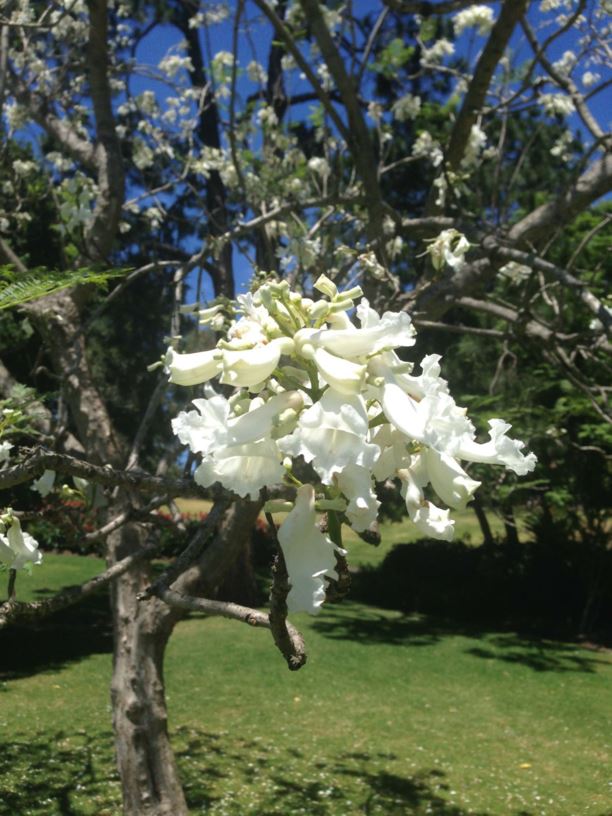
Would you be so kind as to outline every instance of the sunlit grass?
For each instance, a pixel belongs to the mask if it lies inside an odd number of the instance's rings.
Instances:
[[[319,618],[295,617],[306,638],[310,660],[302,671],[290,674],[267,633],[227,620],[193,618],[179,625],[171,641],[166,665],[170,721],[193,814],[221,815],[314,814],[318,816],[356,816],[360,814],[462,816],[469,813],[491,816],[609,816],[612,804],[610,769],[612,714],[609,703],[612,662],[609,654],[507,633],[457,629],[427,620],[347,603],[326,609]],[[0,816],[116,816],[119,812],[119,786],[113,766],[108,687],[111,669],[110,653],[90,653],[94,643],[83,619],[83,630],[72,633],[83,641],[44,674],[22,665],[18,636],[0,643],[4,657],[0,688],[0,727],[4,736],[0,762]],[[45,565],[19,584],[34,597],[39,589],[82,580],[102,565],[94,559],[48,555]],[[39,635],[44,640],[66,638],[66,632],[52,627]]]

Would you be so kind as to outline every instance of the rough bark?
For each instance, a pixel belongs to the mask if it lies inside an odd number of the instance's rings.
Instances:
[[[149,564],[140,564],[121,576],[115,583],[111,593],[115,642],[111,694],[117,763],[122,785],[124,815],[129,816],[187,816],[188,811],[168,733],[167,712],[164,688],[163,662],[167,642],[178,616],[155,598],[146,604],[140,604],[136,597],[150,582],[151,577]],[[112,561],[120,560],[143,546],[142,530],[131,525],[109,539],[109,556]]]

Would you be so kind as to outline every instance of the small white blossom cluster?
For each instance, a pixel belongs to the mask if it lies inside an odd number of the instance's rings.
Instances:
[[[455,528],[450,509],[463,509],[479,485],[463,468],[462,461],[503,465],[521,476],[535,468],[535,455],[522,453],[523,443],[506,436],[511,426],[499,419],[490,420],[489,441],[479,442],[465,410],[455,403],[441,374],[439,355],[426,355],[420,362],[420,374],[413,373],[413,364],[399,358],[396,349],[413,347],[416,333],[407,312],[375,312],[358,287],[342,292],[323,274],[314,287],[325,296],[317,301],[290,290],[287,281],[265,283],[253,293],[238,297],[238,316],[213,350],[181,354],[170,348],[164,360],[171,382],[188,387],[205,383],[204,396],[193,400],[194,410],[180,413],[172,422],[175,435],[202,459],[195,472],[195,482],[207,488],[218,482],[241,496],[256,499],[263,488],[285,482],[298,486],[295,503],[267,509],[290,511],[278,534],[291,581],[288,610],[316,613],[325,599],[325,577],[335,577],[335,559],[340,543],[321,532],[316,525],[316,510],[339,513],[355,531],[364,531],[376,520],[379,506],[373,483],[398,478],[410,517],[424,535],[450,541]],[[459,234],[443,236],[429,248],[433,259],[458,263],[470,246]],[[218,376],[222,385],[236,387],[230,397],[215,392],[209,382]],[[305,465],[295,466],[297,461],[311,465],[312,483],[298,481]],[[201,315],[206,324],[220,315],[215,306]]]
[[[573,113],[575,109],[574,103],[570,97],[562,94],[549,93],[541,95],[540,100],[545,111],[549,115],[567,116]]]
[[[7,569],[20,570],[30,570],[33,565],[41,564],[42,554],[38,549],[38,542],[29,534],[22,531],[19,519],[8,509],[0,518],[0,565]]]
[[[430,64],[437,64],[446,56],[451,56],[455,50],[454,45],[449,41],[443,38],[442,38],[435,41],[431,47],[427,48],[423,48],[422,55],[423,61]]]
[[[392,113],[397,121],[403,122],[417,117],[421,109],[421,101],[420,97],[411,94],[407,94],[395,102],[392,107]]]
[[[477,28],[480,35],[485,37],[493,27],[494,21],[493,11],[490,7],[482,5],[473,5],[461,11],[454,16],[453,23],[455,34],[459,37],[466,28]]]

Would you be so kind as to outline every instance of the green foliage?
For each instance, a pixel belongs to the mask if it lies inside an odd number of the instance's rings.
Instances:
[[[0,310],[12,308],[67,288],[79,285],[103,285],[112,279],[126,275],[130,271],[125,269],[114,269],[99,271],[83,268],[71,270],[50,270],[43,267],[34,268],[25,273],[18,272],[10,265],[0,266]]]

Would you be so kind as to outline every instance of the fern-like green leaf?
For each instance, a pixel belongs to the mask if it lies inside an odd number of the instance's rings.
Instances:
[[[0,310],[11,308],[67,288],[87,284],[102,285],[111,279],[126,275],[131,270],[121,269],[113,269],[102,271],[96,271],[86,268],[65,271],[51,270],[41,267],[32,269],[25,273],[18,272],[11,266],[0,266]]]

